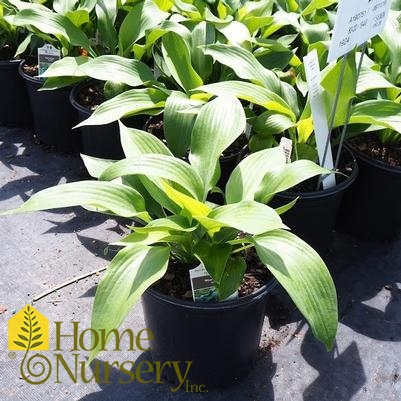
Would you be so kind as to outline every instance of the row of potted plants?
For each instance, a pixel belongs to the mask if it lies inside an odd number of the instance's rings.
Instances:
[[[29,90],[35,128],[45,141],[73,138],[71,130],[78,120],[68,100],[80,110],[81,149],[87,170],[98,180],[61,185],[37,193],[11,214],[80,204],[98,212],[126,217],[135,221],[130,234],[117,244],[122,247],[99,285],[93,306],[92,329],[117,329],[142,293],[147,323],[156,336],[152,346],[154,357],[164,360],[193,360],[192,381],[206,380],[209,385],[221,385],[240,378],[250,369],[259,339],[266,295],[273,284],[262,277],[261,289],[232,301],[226,299],[238,290],[254,265],[265,267],[286,290],[309,323],[316,337],[331,349],[337,328],[337,304],[334,284],[322,259],[309,244],[323,252],[336,221],[343,193],[347,189],[338,224],[348,230],[386,238],[397,235],[401,226],[401,210],[396,201],[400,185],[401,114],[398,59],[399,7],[396,1],[385,32],[369,44],[358,80],[357,51],[349,55],[343,72],[340,61],[326,66],[330,35],[334,24],[337,1],[302,1],[194,2],[142,0],[136,3],[89,1],[35,3],[9,0],[0,2],[0,23],[6,33],[3,46],[25,56],[36,43],[53,43],[64,56],[38,78],[27,78],[21,63],[19,73],[37,88]],[[317,165],[316,142],[302,58],[315,48],[319,55],[327,114],[333,110],[339,83],[344,78],[332,127],[341,129],[351,106],[348,148],[341,154],[336,187],[316,190],[321,175],[332,173]],[[201,262],[213,280],[218,299],[224,302],[198,304],[184,298],[190,289],[189,271]],[[279,142],[284,136],[292,140],[292,159],[287,161]],[[377,188],[372,189],[372,181],[377,171],[384,171],[386,179],[379,175]],[[230,168],[221,155],[237,154]],[[64,132],[61,126],[61,116],[71,113]],[[77,106],[75,95],[93,108]],[[371,161],[366,152],[385,160]],[[230,368],[221,366],[222,360],[228,360]],[[252,303],[256,308],[255,314],[247,309]],[[207,326],[222,328],[218,334]],[[287,231],[288,227],[308,242]],[[373,199],[373,206],[360,207]],[[177,290],[179,280],[187,285]],[[44,101],[33,99],[39,94]],[[48,100],[54,94],[58,100]]]

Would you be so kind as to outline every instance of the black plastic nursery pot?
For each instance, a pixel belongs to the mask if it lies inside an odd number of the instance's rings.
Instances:
[[[19,73],[25,81],[33,117],[33,122],[35,133],[40,140],[47,145],[53,146],[56,150],[64,152],[70,152],[78,149],[79,136],[72,131],[72,127],[77,124],[78,121],[76,112],[69,102],[69,96],[70,88],[65,88],[47,91],[39,91],[44,82],[43,79],[30,76],[23,71],[24,61],[18,67]]]
[[[339,216],[338,229],[364,239],[385,240],[390,240],[395,238],[401,233],[401,167],[392,167],[383,162],[375,160],[365,155],[357,149],[352,146],[352,152],[354,152],[360,170],[358,177],[353,186],[346,190]]]
[[[319,253],[324,254],[327,250],[331,240],[332,232],[336,224],[338,214],[344,193],[347,189],[353,185],[358,175],[358,164],[354,156],[348,149],[344,149],[343,154],[352,162],[352,174],[332,188],[311,192],[293,192],[287,191],[277,194],[271,204],[274,207],[282,206],[290,202],[299,197],[294,207],[282,215],[283,222],[297,235],[309,244]],[[339,175],[337,175],[337,180],[339,179]]]
[[[84,126],[79,128],[80,134],[80,152],[86,155],[95,157],[116,160],[124,159],[124,153],[121,145],[118,121],[103,125],[92,125]],[[78,102],[78,94],[87,87],[93,84],[93,80],[88,82],[84,82],[73,87],[70,94],[70,100],[71,104],[78,113],[79,122],[86,120],[94,112],[88,107],[83,105]],[[135,128],[142,129],[146,120],[146,116],[135,116],[121,120],[125,125],[131,128]]]
[[[176,361],[181,361],[180,367],[186,365],[186,361],[192,362],[186,379],[189,384],[204,385],[206,389],[217,387],[225,387],[237,382],[246,377],[253,367],[260,340],[268,294],[276,284],[276,280],[272,279],[266,285],[250,295],[234,300],[217,303],[196,303],[177,299],[167,296],[152,288],[147,290],[142,297],[142,301],[146,326],[153,334],[153,339],[150,344],[153,361],[167,362]],[[177,383],[177,375],[174,368],[167,368],[163,371],[166,379],[172,383]]]
[[[18,67],[22,60],[0,60],[0,85],[1,89],[0,96],[0,124],[10,127],[29,127],[32,123],[32,116],[27,93],[24,81],[18,72]]]

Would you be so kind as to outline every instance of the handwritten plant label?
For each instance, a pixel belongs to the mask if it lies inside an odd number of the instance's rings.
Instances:
[[[333,171],[334,167],[331,145],[328,145],[325,159],[323,161],[327,142],[329,141],[330,131],[329,133],[328,121],[324,107],[323,89],[320,83],[321,81],[321,74],[319,64],[317,51],[314,50],[302,59],[304,62],[305,72],[308,85],[309,96],[314,124],[314,129],[320,165]],[[321,181],[324,189],[330,188],[336,186],[335,174],[330,174]]]
[[[283,137],[282,137],[280,141],[280,145],[282,148],[286,159],[286,163],[290,163],[291,161],[291,157],[293,145],[291,140],[287,138]]]
[[[43,74],[49,67],[51,64],[60,59],[60,51],[50,44],[46,44],[42,47],[38,49],[38,59],[39,75]]]
[[[382,32],[387,20],[391,4],[391,0],[341,0],[339,3],[333,35],[328,57],[329,63],[346,54],[351,51],[356,47],[364,43],[373,37]]]

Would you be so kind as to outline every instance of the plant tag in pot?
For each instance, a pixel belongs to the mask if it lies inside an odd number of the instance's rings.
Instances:
[[[282,137],[280,141],[280,145],[282,148],[286,159],[286,163],[290,163],[291,162],[292,146],[292,142],[290,139],[283,137]]]
[[[204,303],[209,302],[216,302],[218,299],[218,295],[212,277],[208,273],[203,264],[201,264],[193,269],[189,270],[190,276],[191,286],[193,298],[194,302]],[[235,299],[238,297],[238,293],[236,292],[225,300]]]
[[[330,132],[329,131],[327,116],[324,108],[323,89],[320,84],[321,76],[317,52],[318,51],[314,50],[303,58],[307,81],[313,119],[315,136],[320,165],[333,171],[334,165],[331,146],[328,144]],[[330,188],[336,185],[335,174],[330,174],[323,179],[322,184],[324,189]]]
[[[50,44],[46,44],[42,47],[38,49],[38,59],[39,75],[43,74],[50,66],[51,64],[60,59],[60,51],[56,48]]]

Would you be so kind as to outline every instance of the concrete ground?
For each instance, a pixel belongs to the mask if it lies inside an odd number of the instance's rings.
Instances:
[[[0,218],[0,381],[0,400],[134,400],[165,401],[169,400],[256,401],[401,401],[401,240],[385,244],[358,241],[336,233],[327,258],[327,262],[333,274],[339,295],[340,321],[336,347],[333,352],[328,353],[314,339],[306,325],[285,295],[278,289],[271,298],[256,366],[244,381],[227,389],[202,393],[172,392],[168,384],[152,383],[156,380],[149,373],[143,377],[151,383],[142,384],[135,380],[128,384],[118,383],[128,379],[116,367],[115,361],[150,361],[148,353],[140,351],[104,352],[99,355],[102,367],[99,373],[100,384],[90,380],[92,372],[88,368],[85,372],[86,384],[80,376],[80,369],[75,370],[75,361],[84,361],[88,354],[84,351],[71,351],[73,344],[71,339],[63,338],[60,352],[55,351],[55,322],[62,322],[63,334],[73,334],[73,322],[79,322],[79,332],[89,327],[91,305],[96,286],[102,273],[80,280],[33,303],[34,307],[50,320],[50,350],[41,352],[49,361],[51,368],[49,379],[40,385],[28,384],[21,376],[20,367],[24,351],[8,351],[7,330],[9,319],[27,304],[32,304],[34,297],[67,281],[105,266],[113,253],[112,248],[106,256],[104,250],[107,243],[119,238],[124,229],[123,222],[88,212],[80,208],[69,209]],[[52,185],[87,178],[78,156],[58,154],[34,143],[26,130],[0,128],[0,211],[17,206],[34,192]],[[139,303],[132,311],[124,325],[136,333],[145,327],[141,306]],[[108,369],[110,373],[108,380],[101,380]],[[30,377],[41,368],[38,364]]]

